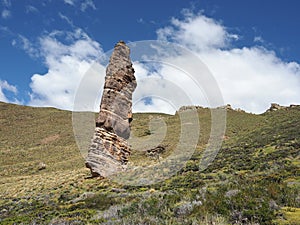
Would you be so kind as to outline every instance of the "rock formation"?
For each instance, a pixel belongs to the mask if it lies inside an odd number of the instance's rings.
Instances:
[[[286,106],[282,106],[276,103],[271,103],[271,107],[267,110],[267,112],[270,111],[275,111],[283,109],[284,109],[288,108]]]
[[[282,106],[276,103],[271,103],[271,107],[265,112],[271,112],[279,110],[286,110],[290,108],[295,108],[300,107],[300,105],[292,104],[289,106]]]
[[[119,171],[122,171],[128,160],[128,156],[130,155],[130,148],[126,140],[130,135],[130,123],[132,119],[132,94],[136,87],[136,80],[134,74],[134,70],[130,58],[130,50],[122,40],[118,43],[117,43],[111,56],[109,64],[106,71],[105,83],[101,101],[99,116],[96,121],[96,126],[94,135],[86,160],[86,166],[91,170],[92,176],[97,176],[106,177]]]

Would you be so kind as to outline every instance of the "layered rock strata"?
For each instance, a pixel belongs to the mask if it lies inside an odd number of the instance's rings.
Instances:
[[[106,71],[105,83],[101,101],[99,116],[96,121],[96,126],[94,135],[86,160],[86,166],[91,170],[92,176],[99,176],[106,177],[119,171],[122,171],[128,160],[130,153],[130,148],[126,140],[130,135],[130,123],[132,120],[132,94],[136,87],[136,80],[134,74],[134,70],[130,58],[130,50],[123,41],[117,43],[111,56],[109,64]]]

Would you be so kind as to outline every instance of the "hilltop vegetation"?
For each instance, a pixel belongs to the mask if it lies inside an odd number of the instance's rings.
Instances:
[[[52,108],[36,108],[0,103],[0,224],[154,224],[300,224],[300,177],[299,173],[300,161],[300,106],[287,108],[258,115],[227,109],[227,126],[223,144],[214,161],[204,171],[198,168],[209,137],[211,117],[209,109],[203,108],[198,109],[201,130],[198,144],[193,155],[183,168],[173,176],[162,182],[150,185],[136,186],[124,185],[105,179],[85,179],[90,176],[89,170],[84,167],[84,160],[75,142],[72,126],[72,113]],[[180,133],[180,120],[178,115],[138,113],[133,116],[132,133],[135,137],[147,138],[160,133],[159,126],[153,130],[149,129],[149,121],[156,118],[167,125],[167,133],[161,144],[165,149],[156,157],[151,157],[144,151],[134,149],[130,161],[132,166],[154,164],[170,155],[178,142]],[[164,171],[156,171],[158,176]]]

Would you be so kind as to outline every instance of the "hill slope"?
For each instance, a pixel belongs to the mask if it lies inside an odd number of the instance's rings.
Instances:
[[[300,106],[257,115],[231,110],[227,110],[227,127],[223,145],[216,158],[207,169],[201,171],[198,166],[209,137],[211,116],[209,109],[198,108],[201,129],[200,138],[195,152],[183,168],[170,178],[162,182],[148,186],[131,186],[119,184],[107,179],[86,179],[90,173],[84,166],[84,160],[75,142],[72,127],[72,116],[71,112],[48,108],[36,108],[0,103],[0,224],[22,223],[27,224],[99,224],[234,224],[299,224],[300,218],[300,178],[299,174],[300,160]],[[179,138],[181,128],[178,115],[173,116],[161,114],[135,114],[132,126],[132,134],[145,139],[150,138],[159,130],[159,126],[153,130],[149,129],[149,121],[157,118],[165,123],[168,129],[162,144],[166,149],[156,157],[150,157],[143,151],[134,150],[130,162],[134,166],[159,163],[159,158],[166,158],[172,153]],[[157,171],[158,175],[163,171]]]

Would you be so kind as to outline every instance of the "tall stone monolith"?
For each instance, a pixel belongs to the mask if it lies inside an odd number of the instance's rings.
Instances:
[[[88,153],[86,160],[86,167],[90,169],[93,176],[107,177],[119,171],[123,171],[128,161],[128,158],[130,154],[130,148],[128,142],[126,141],[130,135],[130,123],[132,119],[132,94],[136,87],[136,80],[134,75],[134,71],[130,57],[130,49],[122,40],[116,44],[113,52],[110,58],[109,64],[106,70],[105,82],[102,96],[99,115],[96,121],[96,126],[93,138]]]

